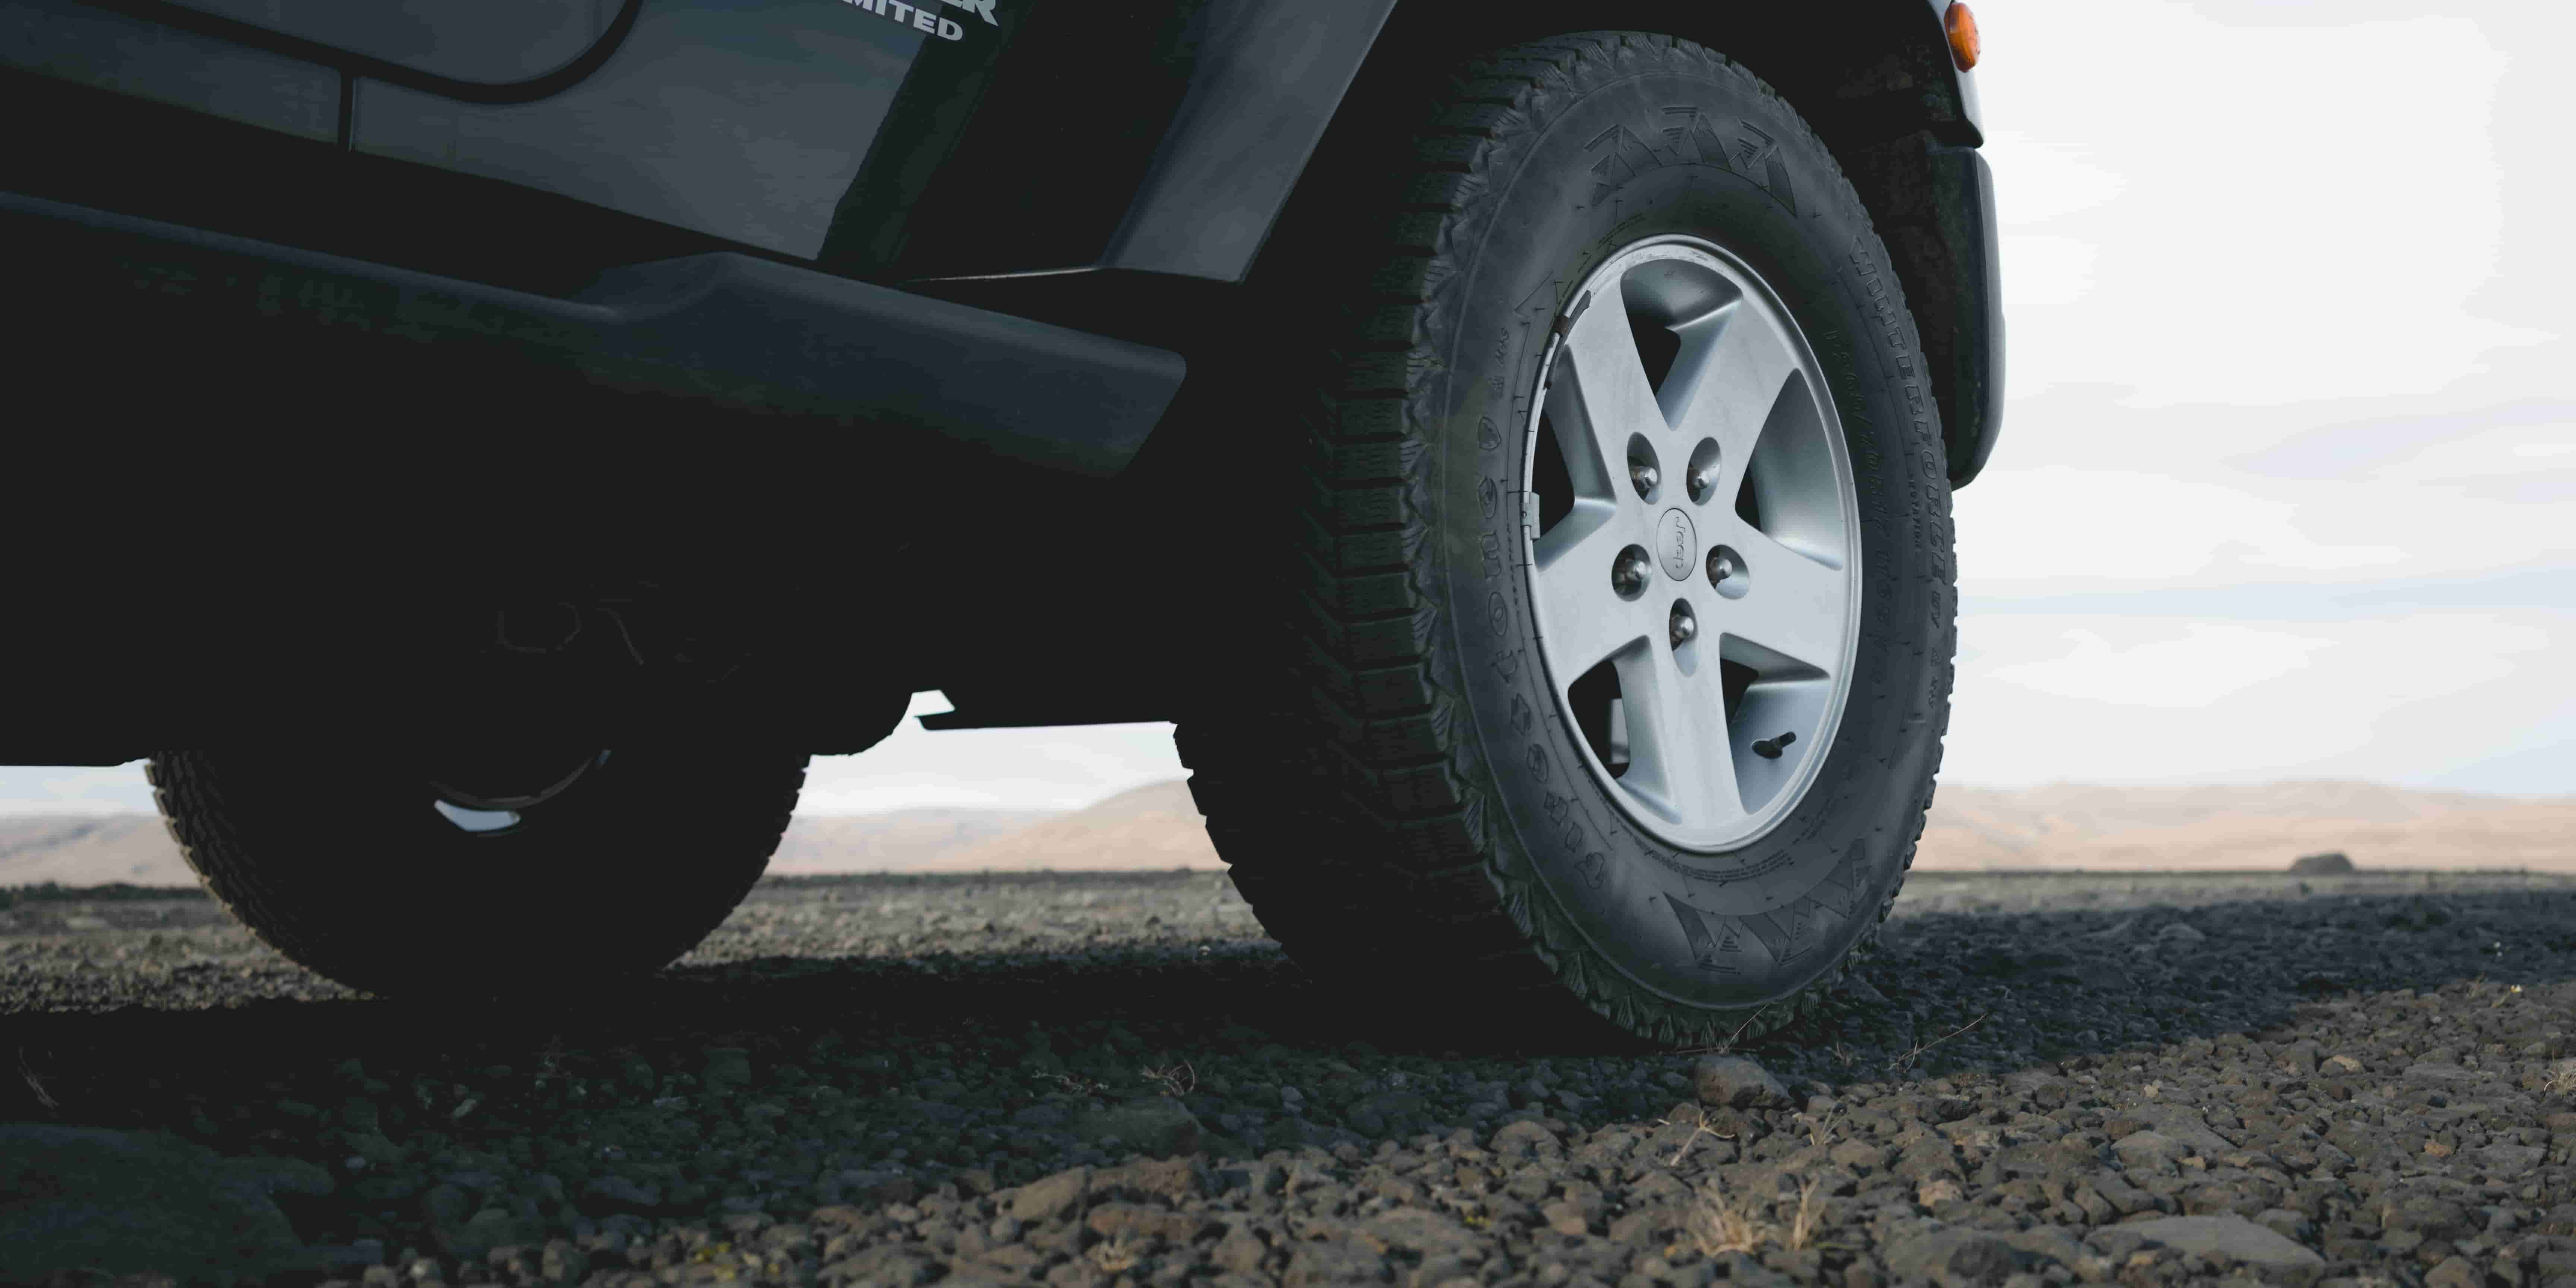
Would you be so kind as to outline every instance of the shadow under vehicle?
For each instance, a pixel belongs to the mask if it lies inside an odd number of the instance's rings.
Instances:
[[[1965,6],[1898,0],[1726,9],[1643,0],[1611,31],[1570,31],[1560,8],[1415,0],[1186,0],[1109,9],[1057,0],[537,0],[521,3],[20,0],[0,60],[16,134],[0,214],[20,252],[19,443],[9,524],[20,616],[0,648],[17,680],[0,763],[109,765],[148,755],[162,811],[208,887],[270,943],[329,976],[380,992],[495,992],[656,970],[706,934],[760,875],[810,756],[867,748],[929,687],[955,701],[937,728],[1175,720],[1209,828],[1266,925],[1310,971],[1364,988],[1516,998],[1672,1042],[1787,1022],[1864,952],[1912,857],[1946,725],[1955,610],[1949,501],[1994,445],[2002,383],[1994,219]]]

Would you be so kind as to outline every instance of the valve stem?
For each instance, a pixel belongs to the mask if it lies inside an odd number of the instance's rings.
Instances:
[[[1796,736],[1794,732],[1784,732],[1772,739],[1754,741],[1751,748],[1757,755],[1767,759],[1776,759],[1780,757],[1783,749],[1795,742]]]

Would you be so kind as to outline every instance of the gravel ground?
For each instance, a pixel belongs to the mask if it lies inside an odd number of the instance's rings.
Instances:
[[[2515,875],[1916,875],[1855,997],[1805,1026],[1726,1053],[1646,1053],[1594,1039],[1531,1036],[1458,1002],[1401,1013],[1312,989],[1279,955],[1221,876],[1202,874],[799,879],[767,883],[705,946],[660,980],[613,996],[432,1008],[353,995],[278,959],[200,898],[45,899],[0,908],[0,1146],[0,1281],[41,1282],[60,1264],[162,1265],[189,1277],[383,1285],[755,1283],[1160,1288],[1377,1283],[1409,1288],[1655,1288],[1726,1283],[2576,1283],[2576,879]],[[178,1211],[174,1178],[200,1174],[230,1208]],[[38,1174],[81,1177],[99,1201],[70,1207]],[[480,952],[475,926],[456,926],[454,952]]]

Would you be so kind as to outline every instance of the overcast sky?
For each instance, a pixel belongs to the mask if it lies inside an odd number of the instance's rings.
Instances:
[[[1978,72],[2001,209],[2010,373],[2006,434],[1988,471],[1957,499],[1963,618],[1945,781],[2000,785],[2347,777],[2506,794],[2576,791],[2576,347],[2567,333],[2576,274],[2576,187],[2567,164],[2576,19],[2558,3],[2422,6],[2375,0],[2084,4],[1975,0],[1989,61]],[[804,808],[826,814],[929,804],[1083,805],[1114,790],[1182,774],[1164,726],[901,734],[863,757],[817,760]],[[0,812],[150,808],[136,766],[110,770],[0,769]]]

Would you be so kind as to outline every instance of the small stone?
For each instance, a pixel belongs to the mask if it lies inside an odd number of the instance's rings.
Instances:
[[[1786,1108],[1792,1103],[1785,1087],[1780,1080],[1753,1060],[1739,1056],[1713,1054],[1700,1057],[1694,1068],[1694,1080],[1699,1100],[1707,1105],[1737,1108]]]
[[[2485,1288],[2486,1276],[2465,1256],[2453,1255],[2435,1266],[2424,1278],[2425,1288]]]
[[[1151,1239],[1176,1247],[1186,1247],[1202,1229],[1208,1228],[1210,1223],[1205,1216],[1134,1203],[1111,1202],[1098,1205],[1087,1213],[1085,1223],[1092,1231],[1104,1237],[1140,1241]]]
[[[2296,1283],[2311,1283],[2323,1272],[2324,1260],[2319,1254],[2253,1222],[2234,1215],[2167,1216],[2128,1224],[2121,1228],[2150,1241],[2223,1262],[2241,1262]]]
[[[1075,1209],[1083,1200],[1088,1190],[1092,1170],[1087,1167],[1077,1167],[1033,1181],[1012,1193],[1008,1210],[1010,1216],[1025,1225],[1055,1219]]]
[[[917,1195],[917,1185],[906,1172],[880,1171],[851,1171],[840,1173],[838,1179],[844,1198],[854,1201],[888,1205],[908,1202]]]
[[[2305,1216],[2293,1210],[2274,1208],[2259,1213],[2254,1219],[2256,1223],[2290,1240],[2304,1244],[2313,1237],[2314,1227]]]
[[[708,1048],[700,1077],[702,1084],[708,1087],[741,1086],[749,1085],[753,1080],[753,1072],[748,1049],[733,1047]]]
[[[2175,922],[2162,927],[2155,935],[2155,940],[2160,943],[2189,945],[2205,942],[2209,936],[2187,923]]]
[[[1538,1122],[1524,1119],[1508,1123],[1496,1131],[1490,1142],[1491,1151],[1503,1157],[1517,1159],[1539,1154],[1552,1155],[1561,1152],[1562,1146],[1557,1137]]]
[[[2133,1169],[2155,1169],[2176,1165],[2192,1152],[2188,1146],[2158,1131],[2147,1129],[2129,1134],[2114,1142],[2111,1147],[2124,1166]]]
[[[1077,1116],[1071,1126],[1076,1136],[1094,1145],[1114,1138],[1126,1148],[1156,1157],[1197,1153],[1201,1142],[1201,1125],[1179,1102],[1160,1096],[1136,1099],[1104,1110],[1090,1111]]]
[[[1952,1226],[1898,1241],[1888,1248],[1884,1257],[1890,1274],[1900,1281],[1928,1280],[1942,1288],[1965,1288],[1970,1285],[1996,1285],[2020,1268],[2026,1256],[1998,1236],[1984,1231]]]

